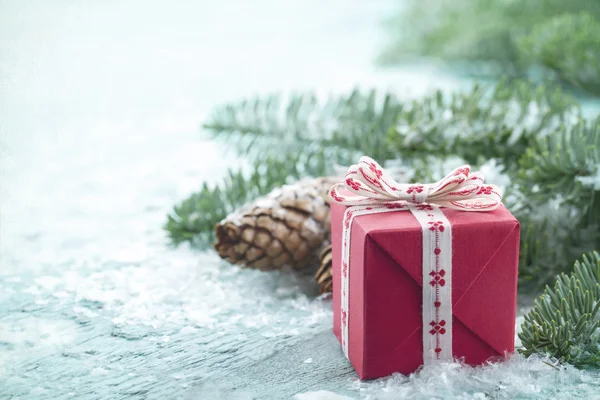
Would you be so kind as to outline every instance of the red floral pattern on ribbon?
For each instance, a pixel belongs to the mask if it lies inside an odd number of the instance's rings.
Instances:
[[[337,193],[338,192],[332,189],[334,188],[332,188],[329,193],[330,197],[331,198],[335,201],[339,203],[341,203],[345,201],[345,198]]]
[[[446,324],[445,320],[440,320],[442,321],[431,321],[430,324],[433,328],[428,332],[432,335],[434,335],[441,334],[442,335],[446,333],[446,329],[444,327]]]
[[[445,269],[441,266],[442,249],[441,248],[441,235],[451,236],[451,232],[446,232],[445,221],[441,221],[436,214],[439,210],[435,210],[433,205],[431,209],[416,204],[415,208],[418,212],[423,213],[421,224],[424,228],[426,225],[430,236],[428,241],[434,245],[431,249],[425,247],[425,239],[424,237],[423,252],[431,251],[430,255],[431,263],[426,264],[424,259],[423,270],[424,277],[428,267],[429,285],[434,291],[434,297],[433,304],[429,303],[429,307],[433,306],[433,310],[425,314],[425,309],[423,310],[425,318],[430,315],[435,319],[430,321],[431,330],[428,332],[435,340],[434,352],[433,353],[436,359],[441,359],[445,347],[444,342],[451,347],[451,339],[444,341],[441,340],[441,336],[446,334],[446,329],[447,321],[442,317],[441,309],[452,305],[450,298],[444,299],[440,292],[440,289],[446,287],[447,281],[446,277],[447,273]],[[452,355],[451,348],[444,353]],[[429,296],[424,296],[423,307],[426,307],[425,298]],[[445,314],[447,318],[451,318],[451,310],[449,315]],[[449,302],[448,306],[443,302]],[[446,289],[451,291],[451,288]]]
[[[384,206],[389,209],[402,209],[407,207],[403,204],[399,203],[386,203],[382,206]]]
[[[433,209],[433,207],[429,204],[419,204],[416,206],[418,210],[423,211],[432,211]]]
[[[347,179],[346,180],[346,184],[350,187],[355,190],[360,190],[361,186],[360,182],[353,180],[355,179],[349,178]]]
[[[344,224],[347,229],[349,228],[351,219],[353,215],[353,213],[352,211],[348,211],[346,214],[344,222]]]
[[[445,274],[445,270],[441,269],[443,270],[437,271],[431,271],[429,275],[433,278],[430,282],[431,286],[435,286],[437,285],[444,286],[446,282],[443,278],[444,278]]]
[[[381,179],[383,172],[381,168],[374,162],[370,162],[369,164],[368,162],[369,168],[377,177],[377,178]]]
[[[433,231],[437,231],[444,232],[444,223],[441,221],[431,221],[427,223],[431,226],[430,227],[429,230]]]
[[[463,167],[457,168],[457,169],[453,171],[452,175],[455,176],[463,175],[468,176],[470,172],[470,168],[469,166],[465,166]]]
[[[414,192],[420,193],[423,192],[424,186],[422,185],[415,185],[409,187],[406,192],[409,194],[411,194]]]
[[[478,193],[476,194],[483,194],[490,195],[494,192],[494,188],[491,186],[482,186],[481,188],[480,186]]]

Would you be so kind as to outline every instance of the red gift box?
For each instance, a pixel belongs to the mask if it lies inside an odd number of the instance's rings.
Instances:
[[[348,356],[360,379],[372,379],[398,372],[406,374],[416,371],[423,363],[422,270],[422,227],[409,210],[363,215],[355,218],[351,230],[348,320]],[[487,212],[467,212],[441,208],[452,227],[452,356],[472,365],[477,365],[514,351],[519,241],[519,223],[503,205],[496,210]],[[346,206],[335,203],[331,204],[334,329],[335,334],[342,343],[341,320],[341,275],[342,229]]]

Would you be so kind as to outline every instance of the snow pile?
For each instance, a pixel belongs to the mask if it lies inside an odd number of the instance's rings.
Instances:
[[[548,359],[533,357],[527,359],[519,355],[514,355],[505,362],[490,364],[475,368],[455,363],[446,363],[425,367],[420,372],[406,376],[399,374],[371,382],[355,382],[361,397],[367,400],[417,399],[537,399],[600,398],[600,373],[596,371],[582,371],[570,366],[555,367]]]

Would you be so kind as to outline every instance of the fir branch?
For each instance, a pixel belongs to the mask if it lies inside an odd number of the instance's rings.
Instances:
[[[600,189],[600,181],[596,175],[600,166],[600,120],[588,121],[578,118],[574,124],[560,126],[554,134],[534,140],[519,162],[519,170],[514,176],[513,184],[521,198],[521,206],[514,211],[522,226],[520,269],[521,282],[534,285],[547,282],[549,276],[563,271],[579,254],[600,248],[600,238],[599,227],[600,203],[597,193]]]
[[[519,280],[520,290],[530,293],[537,293],[559,273],[566,272],[566,268],[583,252],[590,252],[600,244],[600,237],[597,232],[598,228],[596,220],[588,226],[578,226],[567,216],[568,212],[549,212],[548,207],[532,212],[515,214],[521,225],[519,269]]]
[[[345,96],[333,97],[321,102],[314,93],[294,94],[285,99],[282,95],[274,95],[245,100],[217,108],[204,126],[214,137],[236,143],[235,148],[239,153],[254,159],[262,157],[266,154],[286,154],[298,152],[308,145],[318,145],[322,147],[336,148],[342,151],[359,151],[381,160],[389,159],[393,157],[386,145],[385,137],[388,131],[395,124],[402,105],[393,93],[380,93],[374,90],[363,92],[357,89]]]
[[[539,139],[534,142],[520,161],[521,170],[519,174],[520,182],[529,199],[536,199],[538,204],[546,202],[550,199],[558,202],[557,207],[566,204],[575,206],[578,210],[577,215],[570,216],[585,220],[589,217],[597,216],[600,209],[600,203],[596,192],[600,191],[600,179],[598,175],[600,166],[600,117],[592,121],[580,119],[571,127],[563,125],[558,130],[556,134]]]
[[[563,243],[561,233],[557,226],[545,218],[539,221],[528,216],[518,218],[521,224],[519,262],[519,274],[521,290],[524,284],[530,292],[539,293],[538,290],[555,277],[557,271],[562,269],[565,254],[562,251],[564,246],[557,246]]]
[[[320,103],[314,94],[296,94],[283,103],[278,95],[244,101],[219,107],[204,126],[216,137],[235,142],[238,152],[256,159],[267,154],[293,154],[310,145],[334,149],[346,154],[368,154],[381,162],[400,157],[408,159],[434,153],[442,156],[457,155],[472,163],[477,163],[480,159],[494,157],[511,164],[525,151],[531,138],[547,134],[579,113],[576,102],[559,90],[533,86],[525,82],[502,81],[490,89],[478,85],[469,91],[448,95],[439,91],[416,101],[401,101],[392,93],[379,93],[373,90],[364,93],[356,90],[346,96],[342,96]]]
[[[235,134],[241,136],[251,136],[255,137],[262,136],[275,137],[280,140],[304,141],[310,138],[306,136],[309,132],[309,121],[314,120],[319,108],[319,102],[314,94],[292,94],[287,100],[287,104],[282,104],[282,95],[277,94],[268,96],[242,100],[236,103],[224,105],[215,109],[211,117],[203,126],[207,130],[213,132],[214,136],[231,136]],[[315,121],[315,125],[322,121]]]
[[[470,92],[453,94],[446,96],[439,92],[434,95],[415,102],[400,115],[396,129],[389,132],[388,139],[391,148],[396,149],[398,153],[415,155],[432,154],[447,156],[451,155],[460,157],[473,164],[492,158],[501,159],[508,168],[512,168],[534,138],[548,135],[561,126],[567,124],[580,113],[575,101],[558,89],[550,89],[543,86],[535,87],[528,83],[501,81],[490,91],[480,86],[475,86]]]
[[[408,0],[394,17],[387,22],[391,41],[378,59],[385,64],[396,64],[415,57],[431,57],[447,61],[471,74],[490,76],[508,75],[519,78],[530,72],[533,64],[541,64],[553,70],[561,81],[599,93],[600,77],[595,59],[600,39],[600,33],[596,20],[600,18],[600,2],[593,0],[496,1],[482,0]],[[580,64],[584,66],[583,70],[579,69]]]
[[[587,12],[583,12],[576,14],[563,14],[538,23],[529,34],[521,38],[518,43],[519,51],[523,60],[530,64],[539,64],[551,70],[561,80],[575,87],[595,93],[600,94],[600,66],[598,59],[600,52],[600,19]]]
[[[569,363],[578,367],[600,367],[600,254],[593,252],[575,263],[574,269],[570,276],[562,274],[558,277],[552,290],[548,285],[545,291],[534,303],[534,308],[526,316],[519,336],[524,347],[518,351],[527,356],[536,353],[549,355],[563,362]]]
[[[405,61],[407,56],[431,56],[449,60],[460,60],[479,61],[496,60],[510,66],[516,55],[516,51],[512,42],[509,27],[506,20],[509,16],[517,17],[516,8],[520,8],[524,12],[521,2],[514,3],[501,1],[491,2],[484,0],[458,0],[450,2],[442,0],[408,0],[402,7],[387,23],[391,36],[389,44],[380,57],[380,61],[387,65]],[[513,18],[513,26],[518,25],[517,18]]]

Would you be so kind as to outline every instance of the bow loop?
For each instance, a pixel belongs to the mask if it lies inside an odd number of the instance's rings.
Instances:
[[[467,165],[458,168],[439,181],[432,184],[401,184],[395,181],[386,170],[369,157],[364,156],[360,158],[359,163],[350,167],[342,183],[335,184],[330,191],[330,198],[335,202],[346,205],[371,205],[391,203],[400,201],[414,203],[430,203],[449,208],[467,211],[489,211],[494,210],[500,206],[502,198],[501,190],[496,186],[485,184],[483,176],[480,172],[471,173],[471,168]]]

